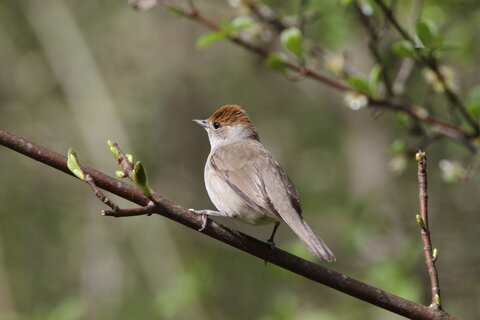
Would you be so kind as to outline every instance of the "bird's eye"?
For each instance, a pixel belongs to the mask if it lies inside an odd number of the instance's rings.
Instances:
[[[214,122],[213,125],[214,129],[217,129],[221,127],[219,126],[221,126],[219,122]]]

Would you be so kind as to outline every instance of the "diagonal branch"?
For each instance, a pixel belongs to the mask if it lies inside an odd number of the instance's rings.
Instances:
[[[413,319],[433,319],[452,320],[456,319],[442,310],[437,310],[402,298],[311,262],[305,260],[269,245],[243,233],[226,227],[209,220],[207,226],[202,232],[211,237],[254,256],[297,274],[306,278],[400,315]],[[48,149],[16,136],[0,129],[0,144],[24,155],[70,175],[74,175],[68,169],[65,157]],[[86,166],[82,166],[82,170],[95,181],[95,185],[101,188],[144,207],[134,210],[123,216],[140,215],[152,213],[147,207],[152,205],[149,199],[134,187]],[[156,201],[156,213],[186,226],[197,231],[202,225],[202,217],[158,195],[154,194]]]
[[[298,65],[289,61],[285,61],[285,67],[294,72],[323,83],[340,91],[346,91],[350,90],[349,86],[326,75],[315,70]],[[199,10],[194,7],[186,10],[166,2],[162,2],[163,6],[171,10],[182,13],[186,17],[191,20],[195,21],[213,31],[217,31],[220,30],[220,26],[199,12]],[[254,53],[264,58],[267,58],[271,52],[265,48],[252,43],[236,36],[230,36],[229,40]]]

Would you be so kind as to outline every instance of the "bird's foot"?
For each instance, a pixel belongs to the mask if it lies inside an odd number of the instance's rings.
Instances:
[[[196,210],[191,208],[188,210],[196,213],[200,215],[201,215],[202,222],[201,227],[197,230],[200,232],[201,232],[206,228],[208,221],[207,213],[205,213],[205,210]]]

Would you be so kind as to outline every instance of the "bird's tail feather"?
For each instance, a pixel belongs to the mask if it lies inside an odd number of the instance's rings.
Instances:
[[[316,234],[312,229],[306,222],[302,217],[296,217],[292,219],[287,219],[290,221],[285,221],[300,239],[305,243],[308,248],[318,259],[323,260],[330,262],[337,260],[332,252],[322,240]]]

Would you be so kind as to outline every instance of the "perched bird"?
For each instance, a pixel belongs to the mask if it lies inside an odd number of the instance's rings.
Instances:
[[[229,217],[236,218],[246,223],[253,224],[276,223],[269,241],[273,246],[273,238],[280,223],[285,222],[305,244],[316,257],[330,262],[335,260],[335,256],[322,240],[315,233],[303,218],[298,194],[291,180],[269,152],[260,141],[256,129],[244,109],[235,105],[226,105],[215,111],[207,120],[192,120],[207,131],[211,146],[211,150],[205,165],[204,178],[207,191],[211,200],[219,211],[207,210],[193,210],[201,215]]]

